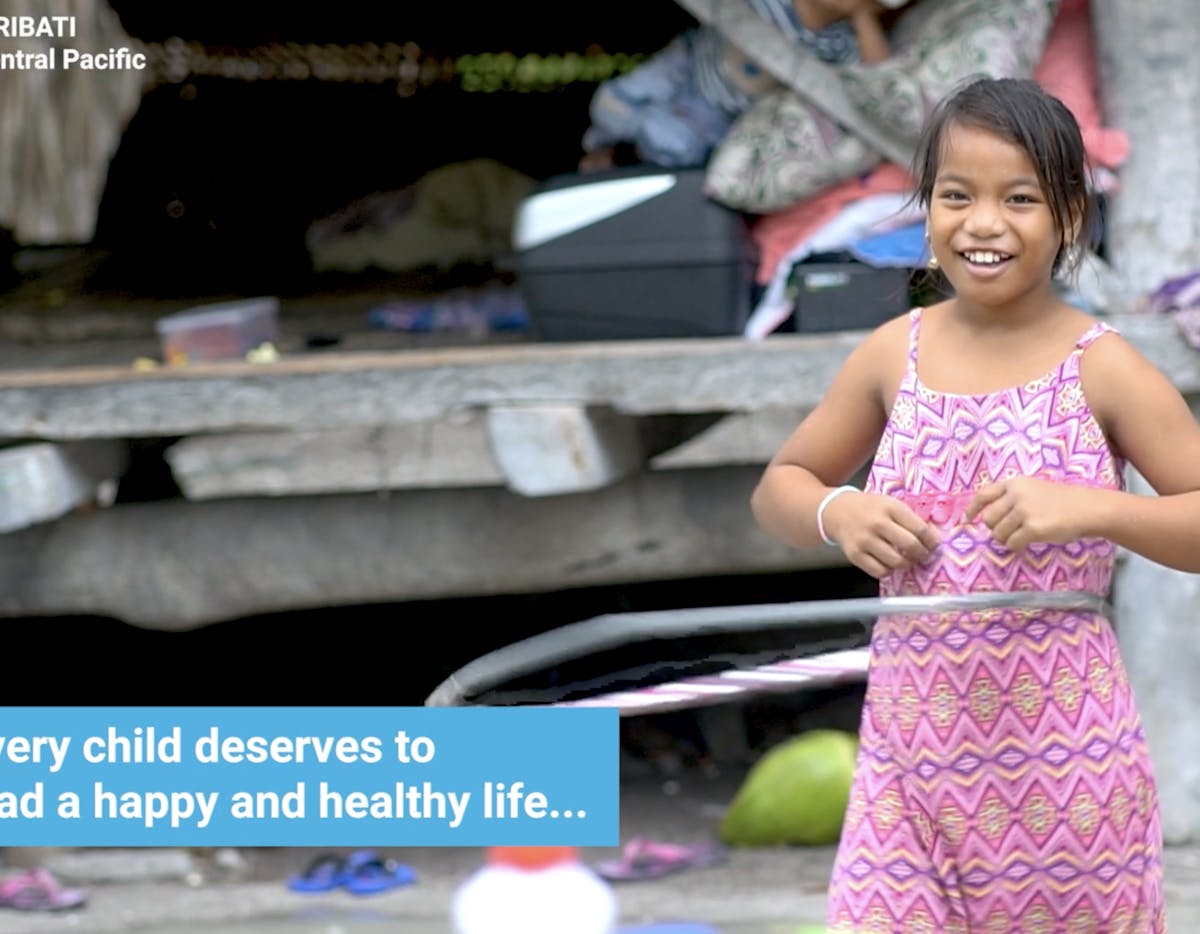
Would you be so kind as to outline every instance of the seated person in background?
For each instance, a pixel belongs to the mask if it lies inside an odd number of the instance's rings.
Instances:
[[[885,3],[874,0],[791,0],[797,17],[805,29],[818,36],[839,25],[843,27],[849,24],[858,50],[858,59],[865,64],[877,64],[886,60],[889,54],[887,35],[880,17],[888,10],[901,8],[908,0],[891,0]]]
[[[632,161],[674,168],[701,166],[735,120],[764,92],[778,86],[776,80],[710,27],[703,24],[684,33],[642,65],[599,86],[590,106],[591,125],[584,136],[581,172],[612,168],[621,148],[629,152]],[[905,5],[905,0],[745,0],[754,11],[829,65],[857,61],[875,65],[888,58],[888,44],[881,14]]]

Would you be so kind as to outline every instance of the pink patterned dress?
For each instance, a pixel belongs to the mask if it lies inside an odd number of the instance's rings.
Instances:
[[[874,630],[857,768],[830,887],[828,925],[833,932],[905,934],[1150,934],[1164,931],[1161,829],[1155,780],[1134,698],[1109,621],[1094,613],[1017,609],[882,617]],[[1086,347],[1110,328],[1098,323],[1083,336],[1067,359],[1047,375],[1022,386],[977,396],[935,392],[922,384],[915,370],[921,311],[911,312],[909,362],[870,474],[867,490],[901,497],[942,530],[942,545],[925,565],[886,577],[880,589],[886,595],[1025,590],[1108,592],[1116,549],[1106,541],[1086,540],[1063,546],[1033,546],[1021,557],[1000,546],[981,522],[964,523],[961,512],[973,488],[1019,474],[1114,489],[1123,488],[1123,465],[1112,453],[1080,390],[1079,361]]]

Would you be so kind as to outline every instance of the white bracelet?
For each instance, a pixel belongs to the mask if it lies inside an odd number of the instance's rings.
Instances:
[[[820,535],[825,544],[836,547],[838,543],[829,538],[825,530],[823,522],[823,514],[826,508],[835,498],[844,493],[849,492],[860,492],[855,486],[841,486],[828,492],[820,503],[817,510],[816,519],[817,527]]]

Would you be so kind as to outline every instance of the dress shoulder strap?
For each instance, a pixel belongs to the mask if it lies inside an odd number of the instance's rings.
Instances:
[[[1103,335],[1109,333],[1120,333],[1117,329],[1104,322],[1096,322],[1077,339],[1074,349],[1064,366],[1064,375],[1068,377],[1077,377],[1079,373],[1080,360],[1084,351]]]
[[[1117,329],[1110,325],[1104,322],[1097,322],[1092,326],[1076,341],[1076,348],[1081,351],[1086,349],[1097,339],[1106,333],[1120,333]]]
[[[909,370],[915,369],[917,360],[919,336],[922,308],[918,306],[911,309],[909,313],[909,329],[908,354]]]

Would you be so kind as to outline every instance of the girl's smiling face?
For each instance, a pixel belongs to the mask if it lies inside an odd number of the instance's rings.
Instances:
[[[1039,180],[1037,169],[1024,149],[985,129],[953,123],[946,126],[928,209],[929,245],[959,298],[981,306],[1002,307],[1042,291],[1049,293],[1055,260],[1064,241]]]

